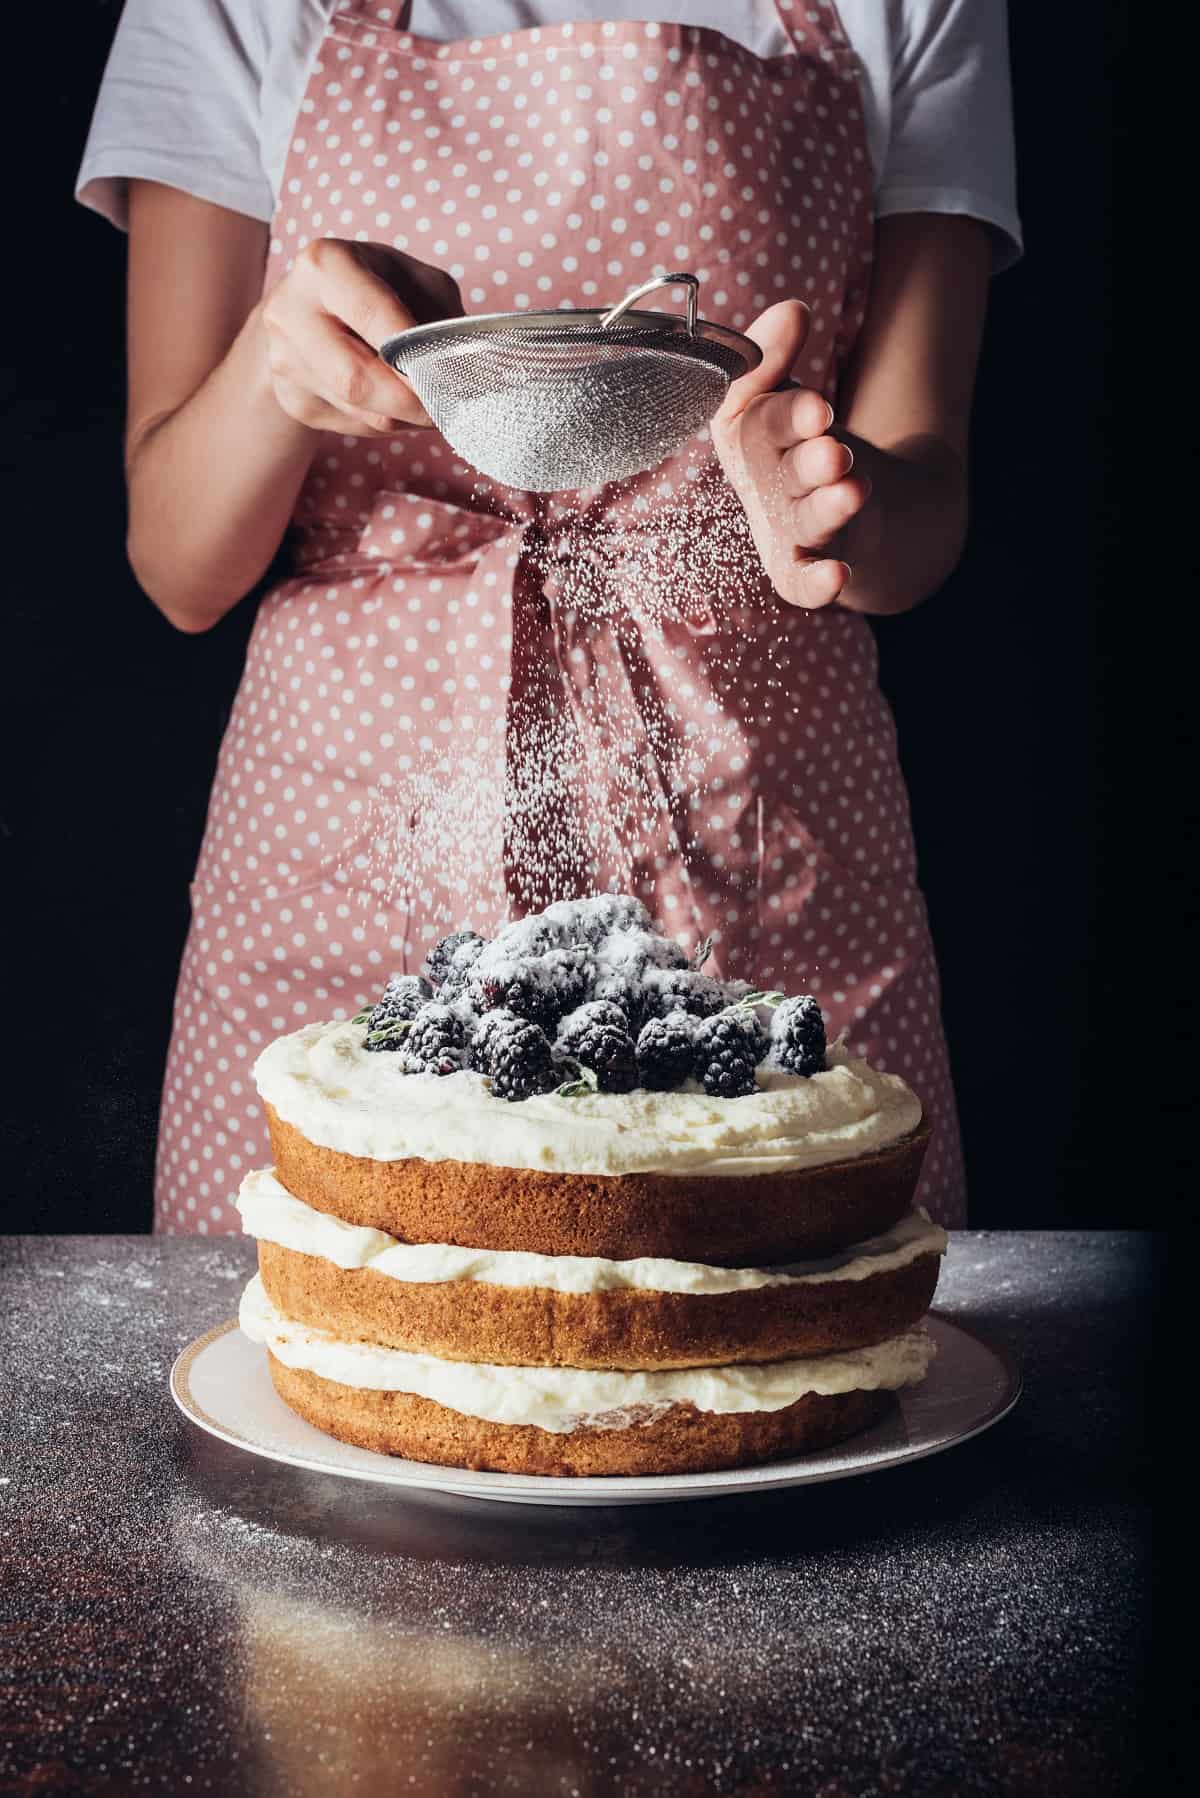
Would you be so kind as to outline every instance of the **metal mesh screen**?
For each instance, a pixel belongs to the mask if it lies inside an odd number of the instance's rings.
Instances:
[[[597,486],[650,468],[681,447],[718,410],[729,384],[747,365],[735,348],[713,340],[648,328],[553,326],[542,329],[465,329],[452,323],[405,346],[393,364],[411,383],[434,422],[458,455],[485,476],[523,490],[546,491]]]

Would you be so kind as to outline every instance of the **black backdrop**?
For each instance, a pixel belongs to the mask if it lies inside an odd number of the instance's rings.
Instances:
[[[968,1151],[973,1223],[991,1226],[1142,1224],[1165,1221],[1108,1174],[1106,1077],[1113,1048],[1112,973],[1124,969],[1121,941],[1129,736],[1117,599],[1136,549],[1119,499],[1117,244],[1129,241],[1113,175],[1131,126],[1116,106],[1124,51],[1121,7],[1057,8],[1015,0],[1011,22],[1026,261],[995,283],[975,419],[973,530],[965,561],[945,589],[917,613],[879,626],[885,685],[896,711],[945,989],[945,1010]],[[253,615],[248,601],[207,637],[176,636],[141,595],[124,564],[121,460],[123,239],[69,200],[96,87],[119,8],[117,0],[76,0],[48,64],[38,59],[38,148],[11,184],[13,243],[29,276],[7,339],[6,426],[0,438],[5,588],[0,729],[0,842],[4,944],[3,1227],[8,1230],[147,1229],[158,1087],[208,783]],[[19,12],[41,41],[49,21]],[[1015,1116],[1013,1091],[1036,1096]]]

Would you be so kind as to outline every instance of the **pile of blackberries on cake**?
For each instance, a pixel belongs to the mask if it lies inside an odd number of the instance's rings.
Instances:
[[[607,895],[554,904],[543,912],[504,926],[491,941],[468,929],[446,936],[427,956],[422,975],[393,975],[376,1005],[354,1021],[366,1024],[365,1048],[395,1053],[401,1072],[450,1075],[468,1068],[488,1078],[494,1095],[513,1102],[555,1090],[571,1095],[678,1089],[693,1081],[711,1096],[735,1098],[755,1092],[758,1064],[808,1077],[826,1066],[826,1033],[816,999],[762,992],[741,981],[719,981],[702,971],[711,945],[705,944],[692,957],[656,925],[641,902],[629,895]]]

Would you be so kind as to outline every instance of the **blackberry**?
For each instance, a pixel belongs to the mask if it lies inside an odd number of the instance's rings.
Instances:
[[[439,991],[439,996],[447,1002],[453,1002],[466,999],[475,960],[478,959],[478,953],[472,944],[463,948],[452,965]]]
[[[490,1038],[491,1088],[494,1096],[510,1101],[519,1101],[546,1090],[555,1080],[550,1041],[538,1026],[522,1018],[515,1018],[493,1028]]]
[[[771,1052],[773,1062],[790,1073],[808,1077],[825,1068],[827,1043],[824,1019],[818,1002],[810,994],[786,999],[775,1009],[771,1025]]]
[[[559,1023],[556,1042],[556,1050],[567,1055],[575,1054],[575,1044],[577,1037],[597,1024],[605,1024],[628,1033],[629,1021],[625,1012],[619,1005],[603,1000],[593,1000],[579,1006],[567,1014]]]
[[[465,975],[486,945],[486,940],[473,930],[462,930],[444,937],[427,956],[424,965],[424,973],[436,986],[448,985],[457,991],[465,982]]]
[[[727,1007],[724,1016],[735,1018],[743,1032],[756,1063],[761,1062],[767,1054],[770,1042],[769,1032],[762,1022],[757,1009],[752,1006],[740,1005],[735,1008]]]
[[[433,997],[433,989],[429,981],[421,975],[411,975],[397,974],[389,979],[372,1015],[385,1013],[390,1016],[411,1019],[420,1007]]]
[[[472,971],[466,994],[480,1012],[504,1007],[551,1033],[561,1017],[581,1004],[588,995],[595,969],[589,955],[582,949],[557,949],[524,961],[490,953]]]
[[[543,914],[536,914],[502,926],[494,940],[498,953],[515,960],[528,960],[569,945],[569,933],[557,922]]]
[[[507,1026],[520,1021],[515,1013],[502,1008],[496,1008],[483,1013],[470,1036],[468,1050],[468,1066],[477,1072],[488,1075],[492,1073],[492,1045],[496,1033]]]
[[[579,900],[558,902],[545,909],[545,918],[561,926],[570,941],[595,947],[618,931],[649,931],[653,924],[643,903],[631,895],[605,894]]]
[[[742,1033],[748,1052],[752,1055],[756,1064],[764,1059],[770,1045],[769,1031],[762,1022],[757,1007],[741,1002],[733,1006],[727,1002],[725,1008],[716,1017]],[[751,994],[757,989],[750,988]]]
[[[584,1024],[573,1032],[571,1046],[568,1052],[572,1057],[595,1074],[598,1088],[601,1092],[623,1093],[632,1091],[638,1083],[636,1052],[634,1040],[623,1022],[619,1026],[602,1018]]]
[[[748,1095],[756,1090],[755,1069],[765,1034],[750,1010],[728,1010],[698,1023],[695,1034],[693,1072],[709,1095],[729,1098]]]
[[[687,954],[680,944],[652,930],[632,928],[620,930],[603,940],[597,950],[597,958],[604,969],[630,969],[640,978],[648,968],[670,968],[685,969],[689,966]]]
[[[665,1091],[679,1087],[691,1075],[695,1059],[696,1017],[686,1012],[677,1010],[649,1020],[642,1028],[637,1039],[636,1052],[639,1084],[648,1090]]]
[[[674,1011],[684,1011],[698,1017],[711,1016],[723,1009],[727,1001],[721,983],[697,971],[670,969],[648,969],[644,977],[643,1015],[648,1019],[664,1017]]]
[[[627,969],[618,969],[600,973],[593,985],[593,1002],[603,1002],[621,1011],[626,1019],[629,1032],[636,1037],[644,1018],[644,991],[638,978]]]
[[[433,990],[428,981],[420,976],[408,975],[394,975],[389,979],[382,995],[367,1016],[364,1046],[369,1052],[401,1050],[404,1046],[408,1032],[393,1027],[413,1018],[423,1005],[432,998]]]
[[[418,1010],[403,1043],[401,1067],[405,1073],[432,1073],[443,1077],[460,1071],[465,1063],[466,1033],[462,1017],[450,1007],[433,999]]]

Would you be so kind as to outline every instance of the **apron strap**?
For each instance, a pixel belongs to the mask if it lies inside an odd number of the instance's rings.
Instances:
[[[846,47],[849,41],[840,20],[834,0],[774,0],[775,9],[785,33],[793,50],[813,50],[815,41],[822,41],[835,48]]]
[[[364,26],[395,30],[401,32],[407,31],[412,0],[373,0],[339,0],[334,8],[331,21],[338,19],[352,19]]]

